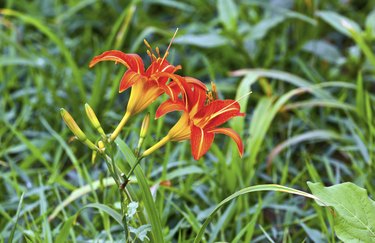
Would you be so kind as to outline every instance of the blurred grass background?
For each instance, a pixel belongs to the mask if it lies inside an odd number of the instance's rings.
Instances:
[[[242,159],[238,157],[234,143],[229,138],[218,135],[209,153],[199,161],[192,160],[189,142],[170,144],[142,163],[143,170],[156,192],[156,201],[161,218],[164,236],[167,242],[189,242],[194,238],[200,226],[211,210],[225,197],[247,186],[269,183],[275,183],[307,191],[306,181],[323,182],[326,186],[349,181],[367,189],[370,195],[374,196],[375,123],[373,118],[375,94],[375,58],[373,53],[375,36],[375,1],[320,0],[233,0],[185,1],[153,0],[137,1],[7,0],[0,5],[0,187],[3,192],[0,196],[0,241],[7,241],[14,230],[14,240],[21,242],[54,242],[65,220],[88,203],[100,202],[116,209],[119,198],[115,187],[101,185],[94,189],[91,183],[108,176],[103,160],[91,165],[91,152],[79,142],[69,143],[70,133],[60,117],[59,108],[65,107],[93,140],[98,138],[84,116],[84,103],[89,103],[96,112],[106,132],[112,131],[122,117],[129,92],[118,94],[118,83],[126,68],[106,62],[89,70],[88,64],[92,57],[110,49],[118,49],[128,53],[139,53],[147,63],[144,37],[154,47],[158,46],[164,52],[176,28],[180,30],[172,46],[168,60],[183,67],[181,74],[198,78],[204,82],[215,81],[221,98],[238,98],[251,90],[252,94],[240,101],[247,117],[234,120],[229,124],[242,135],[246,151]],[[319,208],[313,201],[299,197],[270,192],[241,197],[224,208],[207,230],[206,241],[251,242],[336,242],[331,225],[332,216],[328,210]],[[121,228],[104,214],[94,210],[84,210],[70,234],[72,242],[115,240],[122,239]],[[162,137],[176,120],[171,116],[153,122],[146,143],[146,148]],[[135,147],[143,115],[138,115],[124,130],[121,136],[131,147]],[[75,190],[82,188],[89,184],[87,192],[70,201],[52,221],[46,219]],[[147,109],[154,115],[158,102]],[[134,218],[132,225],[139,228],[142,224]],[[138,187],[132,184],[131,190],[137,191]],[[339,15],[349,18],[343,22]],[[24,191],[22,205],[18,205]]]

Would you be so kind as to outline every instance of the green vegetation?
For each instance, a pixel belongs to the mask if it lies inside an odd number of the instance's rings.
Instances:
[[[164,53],[177,27],[178,34],[170,50],[169,63],[182,65],[181,75],[195,77],[208,84],[212,79],[216,83],[220,98],[237,98],[246,117],[235,117],[228,125],[240,134],[244,143],[244,155],[240,159],[235,143],[226,136],[218,135],[208,153],[197,162],[190,153],[190,142],[170,143],[142,161],[126,187],[134,202],[129,204],[127,214],[129,235],[135,241],[193,242],[197,235],[205,242],[339,242],[340,232],[332,227],[338,222],[332,209],[321,207],[304,192],[326,199],[324,206],[341,206],[332,197],[340,201],[353,197],[349,191],[356,192],[362,203],[353,200],[352,207],[366,205],[367,214],[359,214],[364,217],[373,213],[374,202],[366,197],[365,191],[351,184],[336,185],[347,181],[367,190],[371,198],[375,197],[375,57],[375,1],[311,0],[208,0],[175,1],[169,0],[122,1],[116,0],[48,1],[6,0],[0,8],[0,187],[0,242],[51,242],[122,241],[124,237],[118,188],[108,172],[105,161],[99,157],[92,163],[91,150],[80,142],[71,140],[73,135],[60,117],[60,107],[68,110],[93,142],[100,138],[85,115],[85,102],[93,108],[105,132],[113,131],[124,113],[130,91],[118,94],[119,82],[126,68],[109,62],[88,68],[90,60],[104,51],[114,49],[140,54],[148,64],[143,38]],[[130,120],[115,141],[118,148],[115,158],[121,171],[128,171],[136,161],[133,152],[137,145],[141,123],[147,111],[151,113],[150,127],[142,148],[148,148],[161,139],[176,122],[177,114],[154,120],[156,109],[166,95]],[[336,187],[323,189],[317,182]],[[346,212],[339,209],[335,212],[346,218]],[[277,184],[282,186],[258,186],[265,184]],[[335,194],[338,187],[342,193]]]

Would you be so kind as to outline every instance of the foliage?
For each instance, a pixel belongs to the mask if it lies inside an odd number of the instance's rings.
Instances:
[[[340,239],[345,242],[373,242],[375,239],[375,223],[374,219],[375,215],[375,202],[368,198],[366,191],[352,183],[345,183],[324,188],[320,183],[308,183],[314,195],[318,197],[323,202],[322,206],[330,206],[334,208],[334,223],[335,231]]]
[[[244,155],[241,159],[233,142],[219,135],[208,154],[197,162],[191,157],[189,144],[184,142],[166,146],[141,163],[128,185],[130,193],[139,204],[130,223],[132,237],[149,241],[155,233],[167,242],[194,241],[207,219],[211,220],[204,231],[205,241],[264,242],[338,241],[342,236],[332,228],[337,221],[331,211],[319,206],[312,200],[273,191],[246,193],[222,206],[221,202],[231,195],[241,194],[241,190],[261,184],[277,184],[308,192],[307,181],[321,182],[329,186],[349,181],[366,190],[371,197],[375,195],[374,160],[375,156],[374,89],[375,71],[374,52],[375,28],[374,1],[227,0],[191,1],[147,0],[120,1],[116,0],[46,1],[8,0],[0,4],[0,186],[3,192],[0,198],[0,241],[55,242],[58,238],[73,241],[114,241],[123,239],[122,228],[116,220],[120,196],[101,159],[91,163],[90,151],[82,143],[69,141],[71,134],[61,119],[59,108],[64,107],[72,113],[78,124],[86,124],[83,104],[87,102],[95,111],[105,131],[111,131],[123,115],[129,92],[118,94],[118,85],[125,68],[119,65],[101,65],[89,70],[89,60],[106,50],[116,49],[131,53],[145,53],[143,38],[165,50],[177,26],[180,30],[170,51],[169,62],[182,65],[182,74],[206,81],[215,80],[221,98],[238,98],[246,118],[238,117],[229,125],[240,133],[244,143]],[[122,150],[116,156],[122,171],[129,171],[133,148],[128,148],[121,139],[126,139],[126,144],[136,144],[143,115],[131,119],[117,141]],[[144,143],[148,147],[163,137],[176,121],[170,116],[153,121]],[[95,131],[87,124],[81,128],[95,142]],[[149,108],[152,118],[157,106],[157,102]],[[151,193],[145,194],[145,188],[151,188]],[[219,204],[216,214],[211,214]]]

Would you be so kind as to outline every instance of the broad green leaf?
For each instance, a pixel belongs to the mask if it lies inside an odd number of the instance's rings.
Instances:
[[[238,15],[238,11],[236,5],[233,1],[234,0],[218,0],[217,4],[219,16],[219,18],[222,23],[227,30],[232,31],[236,29]]]
[[[339,239],[345,242],[375,242],[375,202],[368,197],[366,190],[352,183],[344,183],[328,187],[324,187],[321,183],[314,183],[308,182],[308,185],[314,195],[320,199],[325,205],[322,205],[319,201],[318,204],[322,206],[329,206],[334,208],[334,229]]]
[[[260,40],[264,38],[271,29],[275,27],[279,24],[283,22],[286,18],[286,16],[284,15],[276,15],[270,18],[266,18],[262,20],[258,23],[252,28],[250,33],[247,37],[248,40]]]
[[[314,55],[328,62],[332,63],[339,64],[345,61],[345,58],[343,57],[338,49],[335,45],[329,43],[329,42],[321,40],[312,40],[308,42],[303,46],[303,50],[313,54]]]
[[[353,21],[349,19],[334,12],[328,11],[319,11],[318,10],[317,15],[334,28],[338,31],[345,35],[349,37],[352,37],[352,32],[359,33],[363,32],[362,31],[359,25]]]
[[[225,45],[228,43],[228,40],[224,37],[218,34],[214,33],[209,33],[205,34],[201,34],[197,35],[189,34],[181,36],[176,38],[174,42],[177,44],[190,45],[192,45],[204,48],[212,48]]]

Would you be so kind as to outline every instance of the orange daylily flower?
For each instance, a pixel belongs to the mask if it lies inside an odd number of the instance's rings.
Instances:
[[[151,60],[150,66],[145,70],[144,64],[140,56],[136,54],[127,54],[117,50],[113,50],[107,51],[93,58],[88,66],[91,67],[102,61],[115,61],[115,63],[121,63],[129,69],[124,74],[120,82],[119,91],[120,93],[126,90],[130,87],[132,87],[126,111],[122,119],[108,140],[113,141],[118,135],[123,127],[131,116],[142,111],[155,101],[159,96],[165,92],[169,92],[167,85],[170,75],[174,74],[177,70],[181,69],[181,65],[175,66],[171,65],[166,59],[170,47],[172,42],[169,44],[168,48],[163,57],[160,56],[159,49],[156,48],[156,55],[154,54],[152,49],[146,40],[144,41],[148,49],[147,53]]]
[[[156,118],[160,117],[167,113],[178,110],[184,112],[178,122],[172,127],[167,136],[169,140],[178,141],[190,139],[191,141],[191,149],[194,159],[198,160],[202,156],[206,153],[212,144],[215,134],[219,133],[224,134],[230,137],[236,142],[239,153],[242,157],[243,151],[243,144],[239,135],[232,129],[218,127],[233,117],[238,116],[244,116],[244,113],[240,113],[240,106],[238,102],[230,99],[224,100],[213,100],[211,94],[207,100],[207,91],[205,86],[199,85],[200,81],[192,78],[186,78],[186,83],[182,83],[185,87],[184,94],[179,99],[170,99],[161,104],[156,112]],[[174,94],[179,91],[175,89]],[[171,84],[170,86],[175,86],[175,84]]]
[[[168,55],[168,49],[163,57],[160,56],[158,49],[156,49],[158,57],[153,53],[149,44],[145,41],[146,45],[149,49],[147,52],[151,60],[150,66],[145,70],[143,61],[139,55],[135,54],[127,54],[117,50],[113,50],[107,51],[93,58],[89,65],[90,68],[102,61],[114,61],[117,63],[121,63],[129,69],[124,74],[120,82],[119,91],[120,93],[126,90],[130,87],[132,88],[126,112],[133,115],[142,111],[159,97],[165,90],[168,78],[159,74],[165,73],[172,74],[181,68],[181,65],[175,66],[171,65],[166,59]]]

